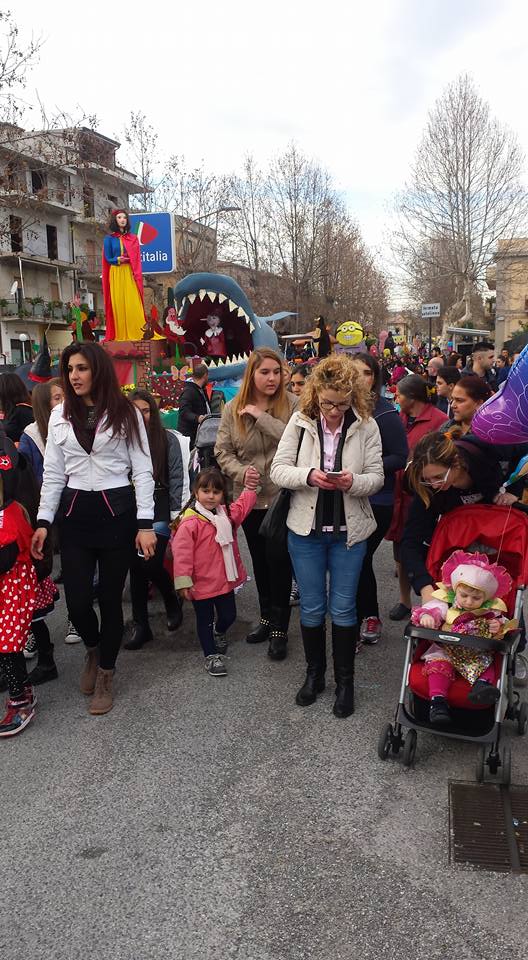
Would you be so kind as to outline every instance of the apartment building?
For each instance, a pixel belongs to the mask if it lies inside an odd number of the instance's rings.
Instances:
[[[0,361],[17,364],[28,358],[31,346],[39,343],[43,329],[47,329],[50,349],[57,352],[71,341],[69,301],[79,292],[82,301],[97,312],[103,328],[104,319],[101,283],[101,251],[109,210],[117,206],[128,208],[130,196],[143,191],[137,176],[116,164],[118,142],[88,128],[28,132],[8,124],[0,125]]]
[[[519,237],[511,240],[499,240],[493,263],[487,268],[486,281],[489,290],[496,291],[495,314],[495,343],[499,349],[506,342],[528,322],[528,238]]]

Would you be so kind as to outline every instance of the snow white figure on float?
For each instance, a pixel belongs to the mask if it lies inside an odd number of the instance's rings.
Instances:
[[[102,262],[102,279],[106,324],[106,341],[142,341],[145,330],[145,316],[143,298],[143,283],[140,244],[137,234],[132,233],[128,213],[122,209],[112,210],[109,226],[109,233],[104,240]],[[159,338],[159,334],[155,334],[155,338]]]

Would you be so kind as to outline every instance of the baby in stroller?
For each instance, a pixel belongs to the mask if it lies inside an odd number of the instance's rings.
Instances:
[[[442,629],[450,632],[499,639],[517,626],[517,621],[508,618],[506,605],[503,598],[508,596],[512,588],[512,579],[504,567],[490,562],[485,554],[457,550],[443,563],[439,582],[431,600],[413,610],[411,620],[413,624],[436,630]],[[448,695],[451,684],[461,676],[471,684],[468,702],[491,707],[501,696],[495,683],[494,656],[492,651],[476,649],[457,644],[442,644],[432,643],[421,656],[423,673],[426,678],[430,703],[429,722],[434,725],[443,725],[450,722]]]

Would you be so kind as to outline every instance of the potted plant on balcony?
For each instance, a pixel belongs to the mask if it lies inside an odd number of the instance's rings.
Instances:
[[[7,301],[6,307],[4,312],[6,316],[15,317],[19,316],[19,307],[17,299],[11,299]]]
[[[0,316],[4,316],[8,303],[7,299],[3,298],[0,298]]]
[[[60,300],[53,300],[52,303],[52,314],[54,319],[61,319],[63,310],[63,302]]]
[[[54,307],[53,301],[48,301],[45,305],[43,313],[43,317],[47,319],[51,319],[53,315],[53,305]]]
[[[44,299],[39,296],[35,296],[37,297],[27,298],[32,307],[32,315],[42,317],[44,309]]]

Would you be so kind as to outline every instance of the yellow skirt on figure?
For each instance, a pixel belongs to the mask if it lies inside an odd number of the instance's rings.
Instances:
[[[144,309],[130,264],[124,264],[117,266],[110,266],[109,276],[110,292],[115,330],[113,339],[120,341],[141,340],[143,336],[145,323]]]

